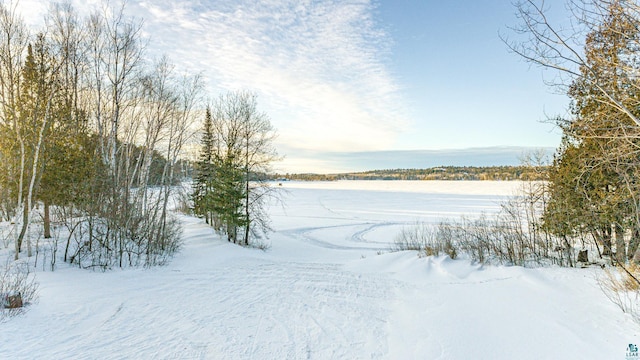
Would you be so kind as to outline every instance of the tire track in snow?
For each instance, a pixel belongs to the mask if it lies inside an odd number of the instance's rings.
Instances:
[[[352,224],[328,226],[310,227],[306,227],[282,231],[282,234],[304,241],[313,245],[328,249],[341,250],[368,250],[375,251],[382,249],[379,247],[369,247],[357,246],[341,245],[336,243],[321,239],[315,236],[312,236],[311,233],[326,230],[359,226],[366,226],[371,225],[368,223],[361,224]]]
[[[379,223],[374,223],[360,231],[356,232],[351,235],[351,240],[355,242],[373,243],[378,244],[382,244],[389,245],[391,242],[378,242],[366,240],[365,235],[373,231],[383,227],[398,226],[400,225],[405,226],[411,223],[405,222],[381,222]]]
[[[355,250],[378,251],[388,250],[392,243],[392,238],[387,241],[374,241],[366,239],[366,235],[382,228],[408,224],[404,222],[366,222],[364,223],[355,223],[339,225],[309,227],[305,227],[281,231],[280,233],[306,242],[313,245],[328,249],[341,250]],[[312,235],[313,233],[338,229],[347,229],[352,227],[357,228],[362,228],[356,231],[345,230],[346,237],[333,241],[325,240],[317,236]],[[323,238],[327,238],[330,236],[324,235]]]

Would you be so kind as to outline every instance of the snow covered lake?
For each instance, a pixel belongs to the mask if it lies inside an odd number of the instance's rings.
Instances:
[[[285,204],[284,208],[274,206],[272,212],[272,220],[279,233],[300,241],[315,244],[312,254],[322,249],[337,250],[360,250],[364,256],[380,251],[387,251],[402,228],[421,222],[436,224],[442,220],[458,218],[463,215],[468,216],[479,216],[482,212],[491,213],[499,211],[501,201],[515,193],[521,187],[518,182],[388,181],[337,181],[335,182],[285,182],[281,184],[286,191],[283,197]],[[277,247],[283,242],[274,240],[273,245]],[[350,258],[354,254],[345,254]]]
[[[0,359],[617,359],[624,360],[628,345],[640,343],[640,327],[604,296],[597,283],[598,269],[526,269],[519,267],[481,267],[462,260],[417,257],[415,252],[390,253],[388,249],[401,228],[419,221],[434,223],[444,219],[497,211],[501,200],[515,192],[520,184],[515,182],[345,182],[283,182],[284,205],[272,205],[273,232],[268,251],[241,248],[224,242],[200,220],[183,215],[185,245],[168,266],[146,269],[115,270],[104,273],[60,266],[55,272],[37,272],[41,300],[25,314],[0,324]]]

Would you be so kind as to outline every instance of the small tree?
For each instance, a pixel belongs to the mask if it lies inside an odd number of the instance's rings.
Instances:
[[[43,33],[39,34],[33,44],[29,44],[26,58],[22,73],[22,81],[17,108],[19,112],[18,119],[21,134],[19,137],[22,144],[21,165],[22,172],[26,181],[21,181],[17,191],[22,202],[17,204],[22,208],[22,217],[21,228],[15,243],[15,259],[17,260],[22,247],[22,242],[26,235],[29,227],[31,211],[35,205],[37,190],[43,174],[43,160],[46,156],[47,145],[52,127],[60,110],[64,106],[60,95],[61,86],[58,78],[60,59],[53,55]],[[28,257],[32,254],[30,239],[27,235],[27,247]]]
[[[270,231],[269,218],[264,211],[265,201],[274,190],[268,184],[266,175],[271,172],[271,164],[279,158],[273,144],[275,137],[275,132],[266,114],[257,111],[257,99],[254,94],[246,93],[240,93],[242,113],[242,155],[241,162],[244,175],[244,230],[244,245],[249,245],[250,236],[260,237]]]
[[[198,161],[195,164],[195,176],[191,196],[194,208],[193,210],[196,215],[204,217],[207,224],[212,225],[212,211],[211,206],[212,186],[214,175],[213,158],[214,144],[211,115],[211,111],[208,107],[206,110],[204,124],[202,132],[201,144]]]
[[[251,239],[265,236],[269,230],[269,219],[264,208],[266,199],[273,194],[273,190],[266,181],[266,174],[270,172],[270,165],[279,158],[273,146],[275,134],[267,116],[257,110],[256,96],[246,92],[235,92],[221,96],[214,104],[212,111],[207,111],[203,132],[200,157],[198,162],[192,197],[194,201],[194,212],[206,218],[208,223],[225,233],[229,241],[247,246],[251,244]]]

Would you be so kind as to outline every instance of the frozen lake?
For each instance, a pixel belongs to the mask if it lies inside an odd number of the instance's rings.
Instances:
[[[494,213],[499,211],[501,202],[513,195],[522,187],[521,182],[476,181],[336,181],[334,182],[282,182],[282,188],[287,191],[283,193],[285,206],[274,206],[271,211],[273,224],[279,235],[286,235],[319,247],[343,250],[366,250],[366,254],[372,252],[385,251],[390,248],[396,235],[405,227],[419,222],[436,224],[443,220],[452,219],[456,220],[463,216],[475,217],[483,213]]]

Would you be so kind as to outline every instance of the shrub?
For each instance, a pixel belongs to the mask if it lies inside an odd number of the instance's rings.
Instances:
[[[619,267],[604,269],[604,276],[598,277],[598,283],[606,297],[620,308],[624,312],[630,315],[636,322],[640,322],[640,284],[638,280],[640,277],[640,269],[636,264],[631,264],[624,268]]]
[[[399,251],[412,250],[419,251],[420,256],[438,256],[442,254],[446,254],[453,259],[457,258],[458,252],[453,242],[453,237],[448,236],[448,230],[444,224],[435,229],[430,225],[422,223],[418,223],[412,226],[404,227],[394,240],[394,245],[391,251]]]
[[[523,266],[532,266],[556,264],[562,266],[573,266],[575,262],[575,253],[573,247],[566,238],[557,237],[540,230],[541,226],[531,203],[523,197],[515,197],[502,205],[500,212],[494,216],[483,214],[477,218],[462,217],[458,220],[450,220],[442,222],[436,226],[422,223],[418,223],[402,229],[395,239],[392,250],[415,250],[426,256],[445,254],[455,258],[463,254],[473,261],[484,264],[488,263]]]
[[[14,262],[7,258],[5,265],[0,268],[0,320],[4,320],[10,317],[21,313],[25,311],[25,306],[29,305],[37,300],[37,296],[38,284],[35,279],[35,275],[30,270],[29,264],[25,262]],[[18,298],[22,301],[19,307],[10,307],[12,300]]]

